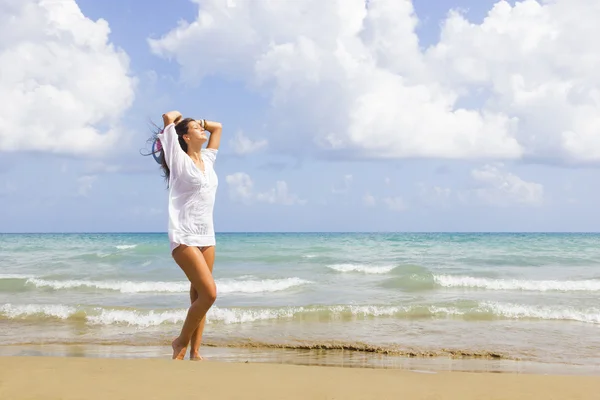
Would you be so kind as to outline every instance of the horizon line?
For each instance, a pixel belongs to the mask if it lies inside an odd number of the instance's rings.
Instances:
[[[503,231],[500,230],[496,231],[229,231],[215,232],[215,234],[308,234],[402,234],[494,234],[560,234],[598,234],[600,231],[507,231]],[[15,235],[21,234],[25,235],[30,234],[168,234],[168,231],[40,231],[34,232],[0,232],[0,235],[10,234]]]

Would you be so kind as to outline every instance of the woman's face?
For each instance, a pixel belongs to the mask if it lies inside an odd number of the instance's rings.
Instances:
[[[189,138],[189,142],[194,143],[198,143],[202,144],[208,140],[206,132],[198,121],[190,121],[188,124],[188,129],[186,134]]]

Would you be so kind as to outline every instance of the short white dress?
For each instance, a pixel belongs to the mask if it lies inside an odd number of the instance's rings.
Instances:
[[[214,149],[204,149],[200,152],[206,169],[202,172],[180,146],[174,124],[169,124],[158,137],[161,142],[166,162],[170,170],[168,212],[169,216],[168,233],[172,251],[181,244],[200,247],[212,246],[216,244],[213,221],[213,213],[218,181],[214,166],[218,151]]]

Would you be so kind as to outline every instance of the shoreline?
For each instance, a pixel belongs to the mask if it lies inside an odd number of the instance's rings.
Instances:
[[[437,373],[486,373],[585,376],[600,376],[600,366],[596,366],[560,363],[545,363],[530,361],[505,359],[460,357],[412,357],[347,350],[329,349],[294,349],[263,347],[235,347],[204,345],[200,351],[208,362],[270,364],[362,369],[380,369]],[[29,345],[0,345],[0,357],[25,357],[104,359],[131,359],[170,360],[171,354],[170,346],[145,346],[74,344],[51,344]]]
[[[0,398],[9,400],[82,399],[165,399],[197,397],[223,399],[281,399],[294,400],[317,399],[339,399],[352,400],[408,398],[412,399],[489,400],[595,399],[600,388],[600,380],[596,377],[578,376],[442,372],[407,371],[392,369],[351,368],[286,365],[263,363],[193,362],[154,359],[128,359],[57,357],[0,357]]]

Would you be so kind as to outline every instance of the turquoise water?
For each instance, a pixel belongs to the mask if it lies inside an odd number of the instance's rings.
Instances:
[[[217,234],[217,256],[214,272],[218,290],[218,299],[208,316],[204,343],[217,346],[304,349],[317,348],[374,351],[397,355],[513,359],[546,363],[600,365],[600,234],[326,234]],[[188,304],[189,282],[170,257],[167,234],[1,234],[0,239],[0,345],[73,344],[143,346],[164,346],[179,332]]]

